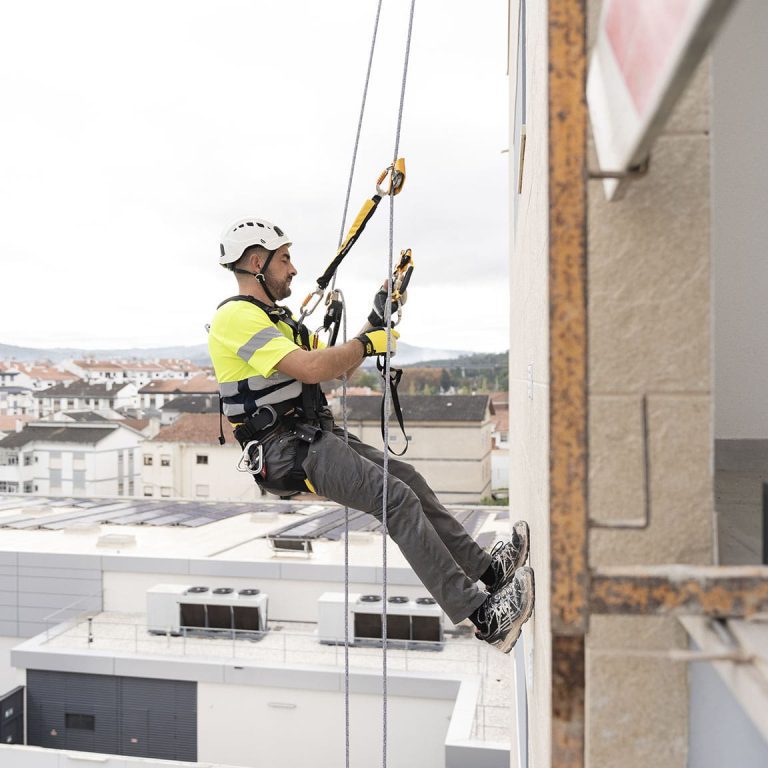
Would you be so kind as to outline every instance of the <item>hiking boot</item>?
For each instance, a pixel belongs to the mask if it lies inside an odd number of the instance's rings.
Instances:
[[[491,565],[483,576],[483,582],[487,573],[491,581],[485,582],[489,592],[493,594],[508,584],[512,579],[515,572],[527,559],[529,548],[529,527],[525,521],[519,521],[514,524],[511,541],[505,542],[499,541],[490,552],[492,559]]]
[[[522,626],[531,615],[534,605],[534,571],[526,565],[516,571],[509,584],[493,594],[479,607],[471,619],[477,628],[476,637],[489,643],[504,653],[509,653],[514,646],[521,632]]]

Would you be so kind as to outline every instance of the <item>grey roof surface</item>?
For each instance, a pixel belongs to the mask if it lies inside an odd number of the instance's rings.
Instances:
[[[188,413],[209,413],[213,412],[218,413],[219,409],[219,399],[217,394],[209,394],[207,395],[188,395],[177,397],[165,404],[159,409],[162,411]]]
[[[93,411],[78,411],[74,412],[65,412],[67,417],[76,422],[107,422],[110,420],[98,413]]]
[[[19,394],[33,391],[31,387],[26,387],[14,385],[10,386],[0,386],[0,391],[9,394]]]
[[[97,427],[80,427],[62,422],[56,425],[49,424],[41,425],[32,424],[25,426],[22,431],[9,434],[0,441],[0,448],[19,448],[33,442],[50,442],[96,444],[120,427],[116,424],[112,423]]]
[[[405,421],[440,421],[481,422],[485,420],[487,410],[490,404],[490,395],[400,395],[400,403]],[[379,422],[381,417],[381,398],[374,396],[347,396],[348,419],[355,421],[372,421]]]
[[[113,384],[110,390],[107,387],[107,383],[89,383],[82,380],[72,382],[68,387],[63,384],[57,384],[44,390],[35,393],[35,397],[40,398],[59,397],[57,398],[66,397],[72,398],[77,397],[86,397],[114,399],[118,394],[127,384]]]

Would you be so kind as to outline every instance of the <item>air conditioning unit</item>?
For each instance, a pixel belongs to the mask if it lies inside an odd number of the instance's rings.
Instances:
[[[403,596],[389,596],[387,608],[387,643],[412,648],[430,648],[443,643],[443,612],[432,597],[421,597],[414,599]],[[349,594],[348,642],[353,645],[380,645],[382,640],[382,595]],[[322,644],[344,644],[344,593],[324,593],[318,600],[318,639]]]
[[[256,588],[237,589],[225,587],[191,586],[168,584],[159,584],[147,590],[147,628],[150,633],[180,635],[189,631],[217,631],[251,633],[265,632],[268,628],[267,616],[268,596]]]

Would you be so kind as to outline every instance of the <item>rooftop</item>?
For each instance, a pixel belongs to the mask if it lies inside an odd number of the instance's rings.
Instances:
[[[44,390],[35,393],[36,398],[64,397],[68,398],[81,397],[114,399],[123,388],[131,385],[125,384],[114,384],[105,382],[101,383],[90,383],[79,379],[67,384],[57,384]]]
[[[20,432],[15,432],[8,435],[0,441],[0,448],[21,448],[32,442],[50,442],[88,444],[95,445],[120,427],[116,423],[107,423],[96,425],[91,422],[85,422],[91,425],[85,427],[75,423],[66,423],[34,422],[26,425]]]
[[[218,385],[215,379],[203,373],[201,373],[188,380],[170,379],[155,379],[139,389],[139,394],[168,393],[191,394],[201,394],[218,393]]]
[[[160,410],[168,412],[191,413],[219,413],[219,401],[218,394],[209,394],[205,395],[183,395],[172,400],[162,406]]]
[[[220,430],[219,413],[182,413],[176,421],[172,424],[162,428],[152,440],[153,442],[176,443],[193,443],[209,445],[218,445]],[[224,419],[223,424],[223,432],[226,443],[234,445],[235,441],[230,425]]]
[[[343,508],[326,501],[295,502],[266,499],[260,502],[228,502],[176,499],[48,497],[25,495],[0,495],[0,525],[3,550],[101,555],[119,553],[133,557],[163,557],[204,558],[226,561],[275,562],[275,555],[267,536],[277,536],[312,539],[311,563],[337,565],[344,561]],[[368,567],[381,555],[380,527],[373,517],[350,510],[350,564]],[[475,507],[449,504],[450,511],[463,521],[481,543],[508,529],[508,511],[502,507]],[[397,547],[390,542],[387,549],[389,566],[409,568]],[[122,534],[122,544],[104,538],[110,534]]]

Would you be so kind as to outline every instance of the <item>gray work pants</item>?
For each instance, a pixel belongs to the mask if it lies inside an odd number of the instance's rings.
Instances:
[[[490,564],[491,558],[469,535],[462,525],[441,504],[422,476],[410,464],[390,458],[388,480],[387,526],[389,535],[398,546],[415,573],[451,620],[457,624],[483,603],[487,596],[475,583]],[[343,431],[330,420],[323,418],[323,434],[310,447],[302,468],[318,494],[345,506],[366,512],[381,520],[383,495],[383,452],[350,435],[348,445],[344,440]],[[268,475],[291,467],[296,438],[286,433],[265,447],[265,460]]]

